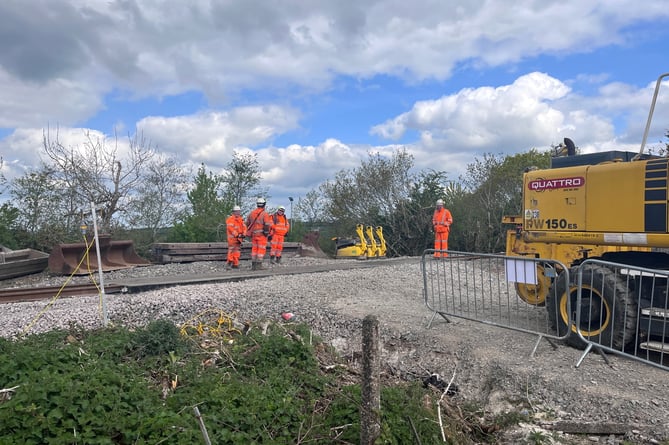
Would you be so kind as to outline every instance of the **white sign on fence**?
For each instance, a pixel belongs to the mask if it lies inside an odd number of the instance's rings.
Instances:
[[[522,259],[513,259],[507,258],[505,261],[506,281],[512,282],[537,285],[537,271],[536,262]]]

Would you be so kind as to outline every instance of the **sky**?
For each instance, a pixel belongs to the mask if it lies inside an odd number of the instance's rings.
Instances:
[[[357,168],[372,153],[388,156],[401,147],[413,155],[416,170],[442,170],[453,181],[466,172],[466,167],[485,154],[511,155],[535,148],[544,150],[570,137],[584,154],[612,149],[639,152],[657,77],[669,71],[669,13],[665,0],[552,1],[548,0],[385,0],[272,0],[1,0],[0,5],[0,151],[3,175],[11,180],[39,166],[44,131],[49,130],[64,146],[81,147],[87,134],[122,148],[129,137],[140,133],[157,151],[173,157],[194,173],[201,164],[215,174],[221,173],[235,152],[256,152],[270,205],[288,205],[288,196],[298,199],[341,170]],[[647,146],[660,147],[669,128],[669,83],[667,79],[659,94]]]

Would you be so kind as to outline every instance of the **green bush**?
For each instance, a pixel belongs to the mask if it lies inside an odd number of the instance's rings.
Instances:
[[[245,336],[239,333],[232,339],[211,337],[188,339],[179,335],[179,330],[170,321],[158,320],[137,331],[115,328],[87,331],[75,327],[27,337],[19,341],[0,340],[0,384],[2,388],[16,388],[0,400],[0,443],[43,444],[202,444],[203,436],[192,409],[198,406],[212,444],[358,443],[359,439],[360,385],[343,385],[338,373],[323,373],[321,360],[339,360],[329,348],[311,337],[307,327],[283,324],[271,325],[266,334],[253,327]],[[424,443],[439,443],[436,414],[423,406],[424,398],[434,396],[417,383],[384,387],[382,394],[382,436],[379,443],[390,444],[414,443],[417,434]]]

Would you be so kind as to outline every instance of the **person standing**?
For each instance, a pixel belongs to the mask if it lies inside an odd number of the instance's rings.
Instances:
[[[252,252],[251,256],[252,262],[252,270],[264,270],[262,263],[266,252],[268,240],[268,236],[271,232],[273,224],[271,216],[265,210],[266,200],[260,196],[256,201],[257,207],[247,216],[246,221],[247,231],[246,236],[251,238],[252,246]]]
[[[436,201],[436,207],[432,219],[432,223],[435,235],[435,242],[434,247],[435,251],[434,258],[447,257],[449,254],[440,251],[448,250],[448,239],[450,231],[450,227],[453,221],[451,213],[448,209],[444,207],[444,202],[441,198]]]
[[[241,246],[246,233],[246,226],[241,215],[241,206],[235,205],[232,210],[232,214],[226,219],[227,233],[227,242],[228,246],[227,257],[227,266],[233,269],[238,269],[241,255]]]
[[[284,239],[290,228],[289,222],[285,214],[285,206],[279,206],[276,212],[272,216],[273,226],[270,243],[270,263],[280,263],[281,261]]]

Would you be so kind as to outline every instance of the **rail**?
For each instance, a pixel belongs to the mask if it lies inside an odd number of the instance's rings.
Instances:
[[[0,289],[0,304],[5,303],[12,303],[28,301],[36,301],[51,298],[57,295],[65,297],[91,295],[97,295],[101,292],[98,286],[90,284],[84,285],[51,286],[41,287],[32,287],[16,288]],[[123,291],[123,285],[110,284],[105,287],[105,293],[117,293]]]
[[[277,275],[290,275],[310,273],[316,273],[340,270],[362,269],[395,263],[408,263],[415,262],[416,258],[393,258],[384,260],[370,260],[366,261],[346,260],[329,263],[295,267],[281,266],[262,271],[251,271],[246,269],[204,274],[173,274],[162,276],[151,276],[139,278],[120,278],[105,284],[105,294],[140,292],[152,289],[192,284],[219,282],[230,282],[254,279]],[[97,295],[100,291],[96,284],[75,285],[71,284],[66,286],[30,287],[0,289],[0,303],[11,303],[25,301],[32,301],[52,298],[60,292],[61,296]]]
[[[152,245],[152,258],[153,262],[161,264],[203,261],[226,261],[227,257],[227,242],[214,242],[210,243],[156,243]],[[287,257],[297,255],[301,247],[301,243],[293,242],[286,242],[283,246],[283,255]],[[243,242],[241,249],[241,259],[246,260],[251,259],[251,243]]]

